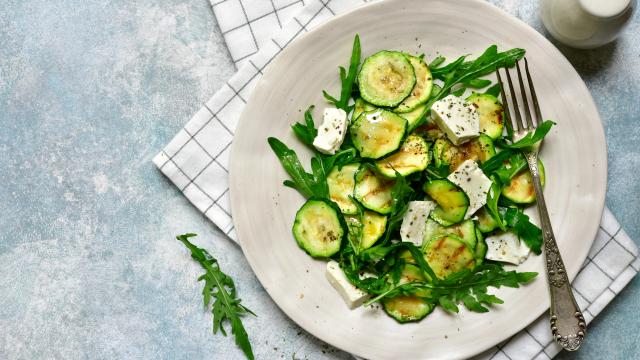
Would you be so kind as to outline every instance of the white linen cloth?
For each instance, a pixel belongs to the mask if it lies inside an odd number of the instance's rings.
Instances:
[[[295,38],[336,15],[363,4],[367,0],[211,0],[212,7],[234,62],[239,70],[188,122],[185,126],[153,160],[154,164],[178,187],[191,202],[233,240],[237,242],[230,207],[228,183],[228,165],[230,148],[239,117],[254,86],[260,78],[265,67]],[[583,266],[573,283],[577,302],[583,310],[586,321],[590,323],[639,271],[640,265],[637,248],[608,209],[605,208],[595,241]],[[561,349],[551,338],[548,315],[544,314],[521,332],[477,357],[479,359],[552,359]]]

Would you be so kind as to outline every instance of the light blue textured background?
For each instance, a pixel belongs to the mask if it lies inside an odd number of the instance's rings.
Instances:
[[[0,359],[79,358],[243,358],[231,339],[210,335],[210,315],[201,308],[200,285],[194,281],[200,271],[173,236],[181,232],[198,232],[200,242],[221,260],[223,268],[236,279],[244,303],[260,316],[245,321],[257,358],[349,358],[346,354],[324,345],[287,320],[261,288],[238,247],[226,239],[155,169],[150,160],[234,71],[207,0],[124,1],[68,0],[4,0],[0,6],[0,305]],[[589,52],[561,48],[586,81],[601,111],[609,146],[609,185],[607,203],[632,237],[640,242],[640,176],[640,129],[638,125],[640,110],[640,24],[637,16],[622,38],[613,44]],[[586,359],[633,358],[640,352],[640,283],[635,279],[592,324],[586,346],[574,357]],[[491,1],[542,31],[536,5],[514,0]]]

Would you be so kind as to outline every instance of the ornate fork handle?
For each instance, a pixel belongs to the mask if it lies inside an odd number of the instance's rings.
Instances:
[[[573,295],[570,282],[554,236],[545,201],[539,175],[537,149],[523,153],[527,160],[532,177],[536,195],[542,230],[545,252],[547,276],[549,284],[550,298],[551,303],[550,308],[550,324],[553,337],[563,348],[569,351],[578,350],[582,343],[586,334],[586,325],[583,315],[578,306]]]

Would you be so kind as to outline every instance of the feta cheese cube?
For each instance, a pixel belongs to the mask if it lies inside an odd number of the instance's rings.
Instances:
[[[469,219],[479,209],[486,204],[487,199],[487,195],[492,184],[492,182],[483,172],[475,161],[471,160],[466,160],[458,166],[458,167],[454,172],[449,175],[447,179],[462,189],[467,195],[469,199],[469,206],[465,215],[465,219]]]
[[[344,110],[335,108],[325,108],[324,111],[323,123],[318,130],[318,133],[313,142],[314,147],[320,152],[331,155],[335,154],[343,142],[346,134],[348,122],[346,113]]]
[[[325,274],[327,279],[334,288],[341,296],[349,308],[353,309],[362,305],[370,296],[370,295],[351,284],[344,273],[341,269],[336,261],[331,260],[327,264],[326,272]]]
[[[438,205],[432,201],[412,201],[408,203],[408,208],[405,213],[401,224],[400,233],[402,241],[407,242],[412,242],[417,246],[421,246],[424,238],[426,227],[426,222],[429,217],[430,212]]]
[[[432,117],[441,130],[445,132],[450,141],[456,145],[461,144],[480,135],[480,122],[479,115],[475,107],[462,99],[452,95],[449,95],[433,104],[431,111]]]
[[[530,248],[513,233],[507,232],[506,233],[490,236],[485,239],[487,246],[487,251],[485,258],[490,260],[510,263],[516,265],[520,264],[526,260],[530,252]]]

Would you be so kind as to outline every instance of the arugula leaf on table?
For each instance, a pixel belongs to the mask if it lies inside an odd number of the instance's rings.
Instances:
[[[206,282],[202,291],[204,301],[204,305],[207,309],[213,298],[212,312],[213,316],[213,333],[216,334],[218,330],[225,336],[227,335],[224,325],[227,321],[231,326],[231,331],[235,338],[235,343],[243,352],[247,358],[253,360],[254,357],[248,335],[242,323],[241,316],[249,314],[256,316],[253,312],[241,304],[241,300],[237,296],[237,291],[233,279],[221,270],[218,261],[214,258],[204,249],[198,247],[187,240],[198,235],[189,233],[175,237],[180,241],[190,250],[192,258],[198,262],[206,272],[197,279]]]
[[[325,91],[323,90],[324,97],[337,108],[344,110],[348,115],[353,107],[349,103],[357,75],[360,62],[361,54],[360,42],[359,35],[356,34],[354,39],[348,72],[341,66],[339,67],[341,84],[342,85],[341,89],[340,98],[338,99],[330,95]]]
[[[550,130],[555,123],[549,120],[545,120],[532,132],[527,133],[524,137],[517,141],[512,143],[508,143],[504,141],[499,141],[499,145],[504,148],[515,149],[521,149],[530,147],[534,145],[543,139]]]
[[[504,219],[508,228],[512,230],[535,254],[540,255],[543,241],[542,236],[542,231],[535,224],[531,223],[529,217],[521,209],[515,208],[508,208],[504,214]]]
[[[304,115],[305,123],[297,123],[291,126],[293,131],[300,141],[309,146],[313,148],[313,141],[317,135],[318,131],[315,127],[313,118],[312,113],[314,106],[312,105],[305,111]]]

